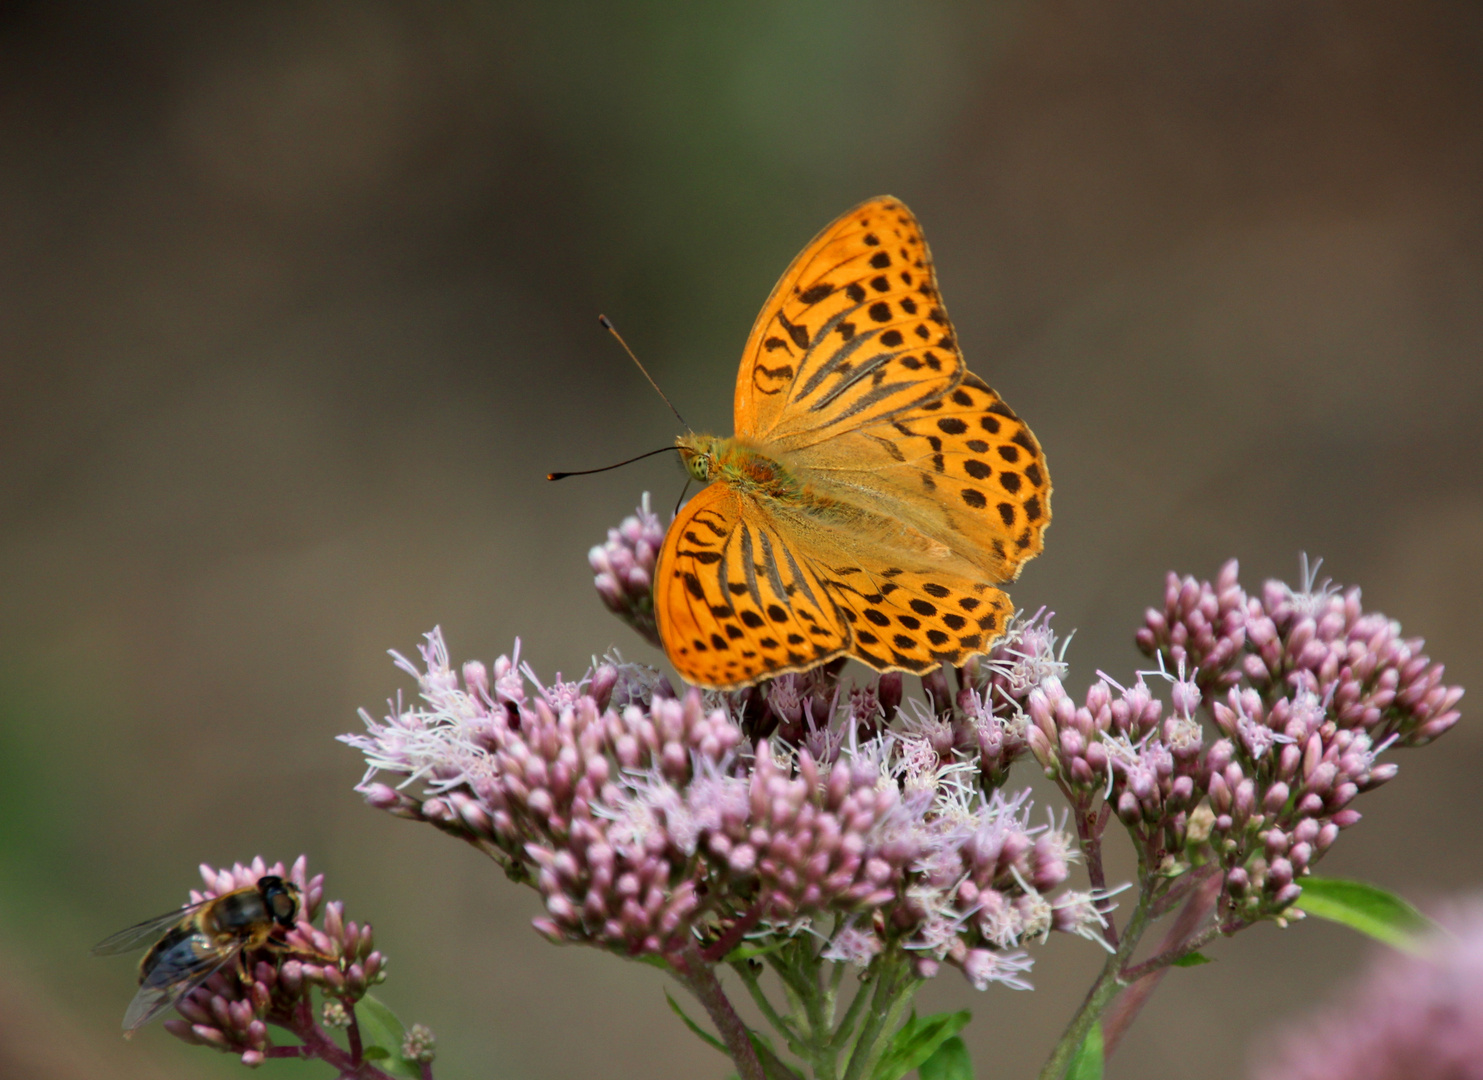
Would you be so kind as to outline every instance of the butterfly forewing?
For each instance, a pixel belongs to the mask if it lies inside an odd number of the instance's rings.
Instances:
[[[849,636],[830,597],[808,562],[799,558],[786,534],[756,500],[714,483],[687,503],[669,529],[656,564],[654,595],[660,633],[672,662],[685,680],[701,686],[735,688],[781,672],[807,670],[845,651]]]
[[[842,432],[881,420],[941,396],[958,382],[964,370],[954,333],[939,296],[930,255],[915,217],[900,201],[887,197],[864,202],[829,225],[796,258],[775,287],[752,329],[738,374],[735,398],[736,435],[782,451],[812,445]]]

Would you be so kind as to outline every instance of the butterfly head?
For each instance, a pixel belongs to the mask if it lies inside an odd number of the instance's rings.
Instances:
[[[688,433],[677,437],[676,444],[685,468],[691,477],[702,483],[716,479],[720,465],[726,453],[726,444],[731,441],[716,436]]]

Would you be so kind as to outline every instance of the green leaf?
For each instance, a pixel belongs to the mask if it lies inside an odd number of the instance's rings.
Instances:
[[[1171,966],[1185,968],[1197,967],[1205,964],[1212,963],[1212,959],[1197,951],[1183,956],[1176,960],[1172,961]]]
[[[970,1020],[971,1014],[966,1010],[960,1012],[936,1014],[925,1018],[917,1018],[914,1014],[892,1039],[872,1074],[871,1080],[898,1080],[930,1058],[943,1043],[957,1034]]]
[[[918,1075],[921,1080],[975,1080],[969,1053],[962,1039],[954,1035],[942,1043],[933,1054],[918,1066]]]
[[[403,1058],[400,1053],[406,1030],[395,1014],[383,1003],[372,995],[366,995],[355,1005],[355,1013],[362,1040],[363,1056],[378,1063],[377,1067],[390,1074],[417,1080],[421,1075],[420,1066]]]
[[[1365,882],[1309,877],[1301,880],[1302,893],[1294,905],[1309,915],[1340,923],[1392,946],[1409,951],[1418,951],[1421,938],[1437,929],[1433,923],[1402,898]]]
[[[1095,1023],[1072,1060],[1066,1074],[1066,1080],[1101,1080],[1103,1075],[1104,1053],[1103,1035],[1100,1023]]]
[[[787,938],[780,938],[763,945],[755,945],[745,944],[739,945],[724,957],[726,963],[734,963],[770,954],[792,944],[792,940]]]
[[[718,1039],[703,1029],[685,1013],[681,1007],[665,989],[665,997],[671,1009],[693,1033],[710,1046],[729,1057],[730,1053],[724,1044]]]

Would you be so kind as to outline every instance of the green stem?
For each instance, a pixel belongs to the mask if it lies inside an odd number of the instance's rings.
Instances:
[[[1142,882],[1138,903],[1122,935],[1117,951],[1108,958],[1097,980],[1089,991],[1082,1005],[1072,1019],[1039,1074],[1039,1080],[1061,1080],[1073,1058],[1108,1004],[1124,986],[1123,968],[1134,952],[1150,921],[1154,887],[1148,874],[1141,874]]]
[[[806,1005],[807,989],[806,983],[801,985],[798,976],[785,959],[778,954],[773,954],[768,957],[768,962],[778,976],[789,1010],[789,1020],[797,1031],[807,1030],[808,1018]]]
[[[861,1011],[872,994],[868,980],[861,980],[849,1007],[836,1028],[829,1045],[831,1050],[838,1052],[847,1044],[858,1020]],[[841,964],[839,967],[841,971],[845,965]]]
[[[842,1080],[861,1080],[874,1068],[889,1038],[899,1026],[901,1016],[910,1002],[920,981],[911,977],[907,960],[890,953],[881,958],[878,982]]]
[[[745,984],[754,1002],[765,1019],[787,1042],[792,1051],[804,1058],[805,1040],[785,1018],[778,1013],[764,992],[756,973],[744,961],[733,966]]]
[[[823,962],[805,943],[798,943],[768,956],[767,961],[777,975],[793,1010],[792,1017],[784,1017],[774,1006],[761,986],[758,967],[745,963],[732,964],[764,1018],[786,1040],[791,1051],[809,1065],[816,1080],[837,1080],[839,1052],[842,1044],[833,1028],[834,1005],[841,974],[837,964],[826,980]]]
[[[809,1030],[809,1059],[815,1070],[817,1080],[834,1080],[833,1057],[826,1054],[830,1031],[830,1012],[826,989],[823,984],[821,963],[806,941],[800,943],[800,957],[799,982],[807,987],[803,998]]]

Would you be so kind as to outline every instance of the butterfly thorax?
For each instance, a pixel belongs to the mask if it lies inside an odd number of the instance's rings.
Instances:
[[[702,482],[719,482],[738,492],[761,498],[771,498],[795,503],[805,499],[805,488],[787,467],[758,449],[736,439],[709,435],[688,434],[677,437],[677,445],[687,472],[695,479]]]

